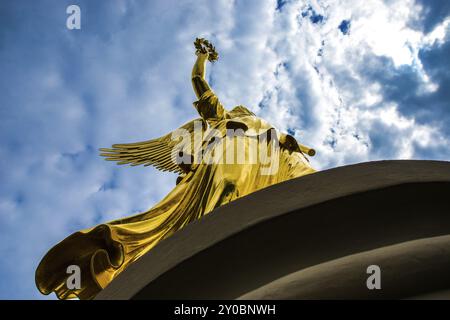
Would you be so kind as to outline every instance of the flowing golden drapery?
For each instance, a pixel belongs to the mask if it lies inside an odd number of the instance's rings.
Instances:
[[[272,129],[267,122],[257,117],[243,106],[239,106],[230,111],[226,111],[212,90],[208,86],[198,93],[199,99],[194,104],[209,130],[215,129],[222,134],[219,143],[223,148],[209,148],[210,141],[203,141],[202,150],[206,156],[221,149],[220,155],[215,154],[215,163],[200,163],[192,166],[186,171],[181,180],[167,196],[152,208],[145,212],[129,217],[112,221],[74,233],[53,247],[40,262],[36,272],[36,283],[39,290],[44,294],[55,292],[58,298],[63,299],[75,298],[90,299],[111,282],[114,277],[161,241],[194,220],[198,219],[220,206],[265,187],[287,180],[314,172],[294,138],[283,134],[280,139],[258,139],[260,135]],[[257,144],[271,147],[275,143],[280,146],[277,156],[277,170],[272,174],[261,174],[262,167],[268,167],[266,162],[232,164],[222,160],[230,150],[240,144],[248,144],[251,139],[256,139]],[[69,265],[78,265],[81,270],[81,288],[69,290],[66,285],[67,274],[66,270]],[[226,136],[225,131],[230,128],[244,130],[246,140],[241,136]],[[227,139],[232,139],[234,143],[227,143]],[[248,154],[250,148],[244,148]]]

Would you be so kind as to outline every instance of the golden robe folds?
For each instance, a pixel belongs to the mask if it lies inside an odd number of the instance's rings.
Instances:
[[[157,139],[135,144],[115,145],[103,155],[123,163],[153,165],[157,168],[181,173],[176,187],[161,201],[148,211],[129,217],[112,221],[74,233],[52,248],[41,261],[36,272],[36,283],[39,290],[45,295],[54,291],[60,299],[76,298],[91,299],[111,282],[118,274],[161,241],[194,220],[198,219],[220,206],[265,187],[290,179],[315,172],[302,152],[306,150],[290,135],[273,135],[273,127],[241,105],[227,112],[204,80],[203,64],[207,54],[199,54],[199,63],[194,67],[193,78],[194,88],[199,99],[194,105],[199,113],[203,138],[199,147],[204,159],[214,159],[214,161],[196,161],[192,164],[178,164],[170,162],[173,152],[195,153],[191,147],[177,149],[168,135]],[[230,162],[227,156],[238,154],[237,149],[244,150],[246,159],[252,156],[250,145],[264,148],[269,151],[264,157],[259,157],[257,161]],[[78,265],[81,270],[81,289],[68,289],[66,283],[68,275],[66,271],[69,265]],[[181,127],[193,136],[194,120]],[[227,135],[229,129],[240,129],[243,134]],[[269,158],[277,160],[267,162]],[[152,155],[148,161],[148,154]]]
[[[153,248],[161,240],[168,237],[181,228],[192,221],[200,218],[214,209],[233,200],[268,186],[290,179],[314,172],[296,143],[280,143],[276,174],[261,174],[263,163],[229,164],[225,161],[220,161],[209,164],[201,163],[192,166],[190,171],[185,174],[173,190],[161,201],[148,211],[126,218],[116,220],[74,233],[52,248],[42,260],[36,272],[36,283],[41,293],[48,294],[54,291],[60,299],[72,298],[89,299],[93,297],[131,263]],[[244,107],[239,106],[227,113],[213,92],[208,89],[195,104],[203,119],[208,123],[210,129],[216,129],[222,133],[231,128],[238,128],[243,130],[249,139],[255,138],[257,143],[265,143],[269,145],[278,141],[273,139],[256,139],[261,134],[273,128],[263,120],[257,117]],[[67,275],[66,270],[69,265],[78,265],[82,271],[81,289],[77,290],[69,290],[66,286]],[[240,136],[221,139],[236,139],[236,144],[228,144],[233,148],[244,141]],[[203,151],[207,157],[211,149],[207,141],[202,144]],[[226,158],[227,147],[224,143],[222,153],[214,160]],[[286,141],[295,141],[290,135]]]

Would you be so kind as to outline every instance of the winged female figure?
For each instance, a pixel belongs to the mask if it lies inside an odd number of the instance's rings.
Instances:
[[[216,208],[236,199],[271,185],[315,172],[305,155],[314,155],[314,150],[299,144],[292,136],[278,132],[275,128],[243,106],[237,106],[230,110],[226,110],[205,79],[205,69],[208,61],[213,62],[219,58],[214,46],[205,39],[196,39],[195,43],[197,59],[192,70],[192,85],[198,100],[193,104],[201,117],[160,138],[137,143],[115,144],[111,148],[101,149],[101,155],[120,164],[153,166],[161,170],[179,173],[176,186],[165,198],[147,211],[76,232],[54,246],[42,259],[36,271],[36,284],[41,293],[46,294],[53,292],[61,299],[78,298],[91,299],[111,282],[118,274],[164,239],[193,221],[199,219]],[[68,288],[66,271],[69,265],[76,265],[81,269],[82,280],[79,288]],[[251,150],[257,150],[259,157],[253,157]]]

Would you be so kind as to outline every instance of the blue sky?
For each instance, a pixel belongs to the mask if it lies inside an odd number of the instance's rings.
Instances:
[[[0,299],[54,298],[41,296],[34,286],[34,271],[41,258],[50,247],[76,230],[148,209],[166,194],[175,184],[175,176],[149,168],[119,167],[100,158],[96,150],[114,143],[147,140],[168,132],[197,115],[191,104],[195,99],[190,83],[190,70],[195,59],[192,41],[198,36],[205,36],[215,44],[222,58],[208,70],[208,79],[226,107],[243,104],[282,130],[292,132],[299,141],[316,149],[318,154],[311,162],[318,169],[380,159],[450,159],[450,2],[437,0],[285,1],[199,1],[120,1],[6,0],[0,2],[0,136]],[[68,30],[66,9],[72,3],[81,7],[81,30]]]

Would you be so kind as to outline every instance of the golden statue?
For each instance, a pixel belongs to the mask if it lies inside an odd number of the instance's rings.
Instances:
[[[168,237],[189,223],[207,214],[216,208],[236,199],[276,183],[315,172],[305,155],[314,155],[314,151],[298,143],[292,136],[280,133],[269,124],[243,106],[237,106],[230,111],[226,111],[204,78],[207,60],[213,62],[219,58],[214,46],[205,39],[196,39],[195,43],[197,59],[192,71],[192,85],[198,99],[194,105],[201,117],[186,124],[177,130],[157,139],[134,143],[113,145],[111,149],[101,149],[101,155],[120,164],[141,165],[151,165],[161,170],[179,173],[176,186],[169,194],[151,209],[133,216],[112,221],[74,233],[52,248],[41,261],[36,272],[36,284],[41,293],[48,294],[54,291],[59,299],[79,298],[91,299],[129,265],[153,248],[158,242]],[[81,287],[70,290],[66,284],[67,268],[71,265],[77,265],[81,271]]]

